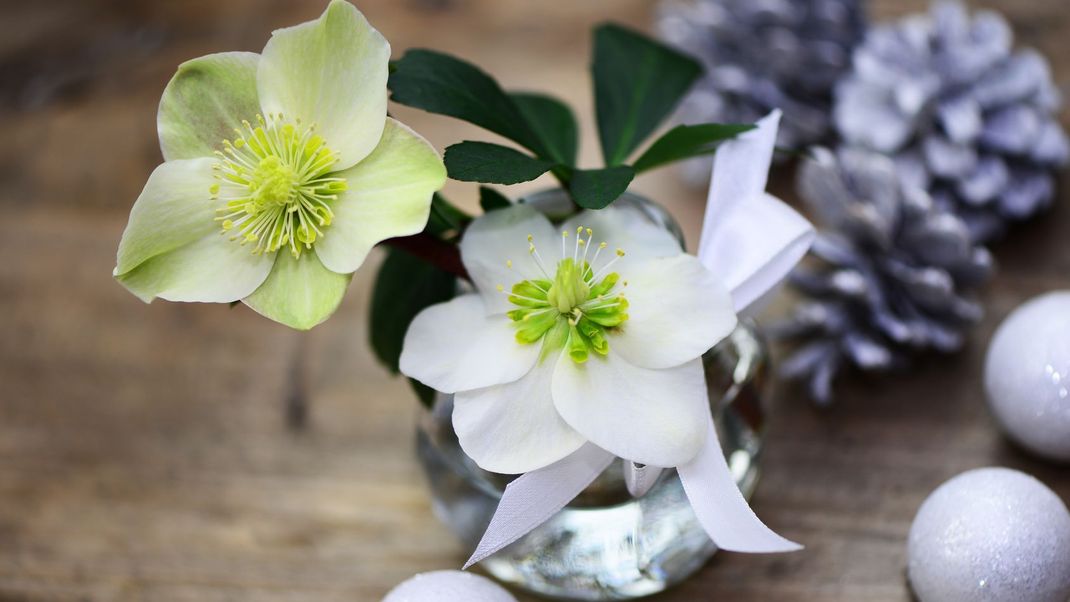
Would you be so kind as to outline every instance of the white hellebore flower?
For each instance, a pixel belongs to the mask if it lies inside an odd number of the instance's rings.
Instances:
[[[232,52],[209,55],[183,63],[163,93],[158,114],[158,133],[165,162],[154,171],[133,208],[118,250],[115,278],[146,303],[157,297],[174,301],[227,302],[241,300],[261,314],[295,328],[310,328],[327,318],[338,306],[350,279],[375,244],[388,238],[419,233],[427,223],[432,193],[443,185],[446,173],[438,153],[419,135],[386,115],[389,44],[350,3],[334,0],[319,19],[274,32],[262,53]]]
[[[774,287],[805,253],[814,236],[810,224],[765,190],[780,114],[776,111],[758,122],[758,128],[722,145],[716,156],[698,256],[708,272],[667,240],[664,232],[640,222],[624,221],[610,210],[581,220],[605,218],[606,232],[642,251],[630,264],[596,268],[600,275],[617,270],[631,281],[619,303],[628,316],[617,325],[591,335],[586,364],[575,366],[568,363],[585,355],[557,353],[553,338],[545,337],[542,347],[558,357],[549,375],[537,376],[541,364],[515,383],[458,393],[454,421],[466,451],[484,465],[488,456],[522,466],[548,461],[553,463],[520,476],[505,489],[490,524],[465,566],[471,566],[513,543],[562,509],[612,463],[614,454],[646,465],[641,480],[625,479],[633,495],[643,495],[643,484],[655,481],[659,467],[675,466],[685,493],[702,527],[720,549],[754,553],[785,552],[802,547],[770,530],[756,516],[741,493],[721,447],[704,391],[697,390],[703,378],[696,357],[732,329],[736,311],[744,311]],[[527,364],[527,358],[491,355],[488,346],[512,351],[483,317],[431,308],[418,330],[415,321],[409,334],[413,345],[428,340],[436,350],[456,346],[457,357],[445,360],[437,353],[414,353],[410,359],[466,365],[466,381],[446,383],[458,389],[516,377],[498,360]],[[464,256],[481,292],[502,271],[481,252]],[[531,213],[482,227],[471,246],[481,250],[517,221],[531,220]],[[492,447],[492,437],[523,441],[523,451],[537,459],[520,458]],[[457,328],[437,326],[435,319],[448,312],[469,319]],[[575,432],[591,441],[555,463],[560,451],[575,442]],[[441,372],[416,365],[418,375],[443,383]],[[548,306],[557,308],[561,294],[550,295],[542,281]],[[498,312],[501,298],[487,297],[488,312]],[[470,362],[483,361],[490,369],[483,373],[468,368]],[[714,273],[730,292],[731,300],[710,279]],[[601,285],[594,276],[574,291]],[[524,301],[525,290],[516,290],[511,302]],[[558,311],[571,325],[576,313]],[[539,377],[551,383],[521,387],[524,380],[538,384]],[[696,437],[702,444],[696,454],[690,447]],[[704,436],[693,433],[698,424],[707,431]],[[463,339],[467,347],[449,340],[448,336]],[[517,420],[501,416],[503,412],[516,413]],[[557,286],[560,268],[550,281]],[[537,308],[532,300],[521,309]],[[537,447],[545,442],[550,453]],[[542,294],[529,296],[541,302]]]
[[[423,310],[414,320],[405,338],[400,371],[440,391],[455,394],[453,421],[462,449],[484,469],[501,473],[521,473],[544,467],[571,454],[588,441],[624,459],[660,467],[678,466],[693,458],[704,444],[709,421],[708,394],[700,356],[733,331],[738,321],[727,289],[696,258],[684,253],[675,237],[629,208],[617,206],[579,214],[555,229],[548,219],[530,207],[521,205],[488,213],[472,222],[461,243],[462,259],[478,291]]]

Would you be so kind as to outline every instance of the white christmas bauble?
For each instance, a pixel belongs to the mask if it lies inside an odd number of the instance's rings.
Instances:
[[[918,511],[910,531],[908,547],[909,579],[920,602],[1066,602],[1070,596],[1070,513],[1057,495],[1036,479],[1018,471],[1002,468],[983,468],[965,472],[944,483],[929,496]]]
[[[418,574],[401,583],[389,592],[382,602],[518,602],[508,591],[485,577],[466,572],[451,570],[444,570]]]
[[[1047,458],[1070,462],[1070,290],[1045,294],[1028,301],[1013,311],[998,328],[989,346],[984,373],[984,381],[988,402],[994,416],[1011,438],[1027,449]]]

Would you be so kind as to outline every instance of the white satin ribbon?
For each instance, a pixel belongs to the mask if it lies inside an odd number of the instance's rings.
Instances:
[[[719,548],[736,552],[759,553],[787,552],[802,549],[801,545],[786,539],[772,531],[757,517],[740,491],[727,463],[716,432],[711,413],[704,447],[696,457],[686,464],[676,467],[685,492],[700,523]]]
[[[757,123],[757,128],[721,145],[716,153],[698,257],[709,270],[722,277],[732,294],[736,312],[742,312],[784,278],[810,247],[814,235],[811,225],[787,205],[765,192],[780,116],[779,109]],[[695,458],[677,468],[684,490],[701,525],[718,547],[736,552],[764,553],[794,551],[803,547],[776,534],[759,520],[739,490],[726,461],[710,414],[706,443]],[[575,453],[547,467],[524,474],[507,487],[488,528],[465,569],[515,541],[559,512],[612,462],[615,456],[589,443]],[[640,496],[654,481],[633,468],[629,490]]]
[[[588,442],[575,452],[553,464],[524,474],[508,484],[491,521],[476,549],[463,568],[467,568],[515,541],[556,514],[582,491],[613,462],[615,456]]]
[[[778,109],[758,122],[758,128],[722,145],[716,153],[698,255],[705,266],[720,277],[732,294],[737,313],[741,313],[787,276],[794,265],[803,257],[813,241],[814,233],[811,224],[779,199],[765,192],[768,171],[772,160],[780,114]]]

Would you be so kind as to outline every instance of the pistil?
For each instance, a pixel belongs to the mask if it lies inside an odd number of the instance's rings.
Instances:
[[[513,285],[507,294],[510,302],[518,307],[507,314],[516,327],[516,340],[522,344],[532,344],[544,339],[543,356],[564,347],[572,360],[578,363],[586,362],[592,352],[605,356],[610,351],[606,334],[620,327],[628,318],[628,303],[622,292],[615,292],[620,279],[618,272],[607,272],[625,252],[618,249],[616,257],[599,268],[595,268],[601,251],[609,245],[600,242],[592,259],[587,261],[594,231],[580,227],[576,232],[576,239],[570,255],[566,243],[569,232],[562,232],[562,256],[551,275],[546,269],[532,236],[528,237],[530,257],[546,278],[523,280]],[[512,267],[512,261],[507,259],[507,267]],[[505,293],[504,285],[498,288]]]

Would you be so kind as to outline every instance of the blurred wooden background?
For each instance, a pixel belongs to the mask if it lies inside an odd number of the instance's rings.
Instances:
[[[0,369],[0,600],[373,601],[414,572],[459,567],[465,553],[433,516],[412,448],[416,405],[405,384],[376,366],[365,344],[368,289],[379,256],[359,272],[341,310],[328,324],[302,336],[238,307],[139,302],[111,280],[115,249],[130,206],[159,157],[154,108],[178,62],[213,51],[260,49],[272,29],[316,17],[323,3],[246,0],[149,2],[110,0],[1,0],[0,5]],[[911,373],[888,380],[851,382],[833,409],[819,412],[790,389],[778,396],[756,508],[771,526],[809,547],[800,554],[773,556],[719,555],[698,576],[654,601],[747,600],[904,601],[905,536],[916,508],[933,487],[964,469],[995,464],[1023,468],[1070,499],[1070,470],[1031,460],[1003,441],[984,407],[979,376],[984,346],[997,321],[1024,299],[1070,282],[1070,179],[1063,177],[1064,200],[1050,217],[1022,228],[995,249],[1002,272],[987,294],[989,314],[967,351],[956,358],[931,358]],[[527,2],[520,0],[362,0],[359,5],[399,52],[411,46],[432,46],[476,61],[510,87],[541,89],[565,97],[580,110],[588,165],[597,159],[587,69],[590,25],[611,18],[648,30],[653,2]],[[1022,44],[1037,46],[1052,60],[1057,81],[1070,82],[1070,12],[1064,0],[985,0],[976,4],[1005,10]],[[703,194],[681,188],[669,170],[640,178],[636,188],[671,206],[694,238]],[[463,138],[487,135],[451,120],[396,107],[394,113],[441,147]],[[923,1],[877,0],[872,13],[882,18],[918,9]],[[302,390],[311,401],[308,416],[286,418],[287,400]],[[473,205],[473,189],[452,183],[448,193]],[[297,356],[308,369],[304,380],[291,369]]]

